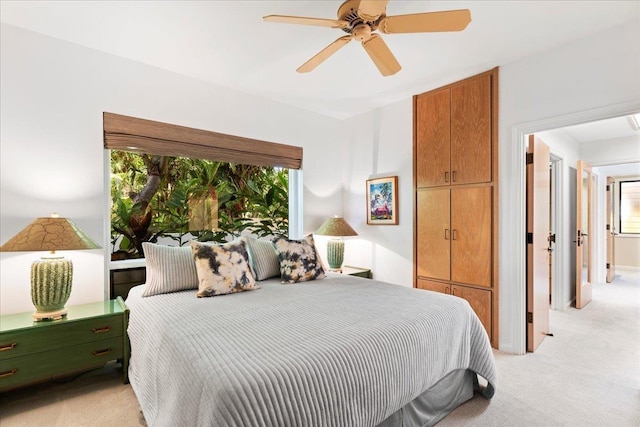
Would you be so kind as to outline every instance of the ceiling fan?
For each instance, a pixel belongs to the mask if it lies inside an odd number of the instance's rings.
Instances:
[[[340,29],[350,35],[338,38],[298,68],[297,71],[301,73],[310,72],[353,39],[359,40],[382,75],[387,76],[397,73],[401,68],[400,64],[376,30],[386,34],[459,31],[463,30],[471,21],[470,11],[466,9],[391,16],[386,16],[386,6],[389,0],[346,0],[339,8],[337,14],[338,19],[331,19],[278,15],[270,15],[263,17],[264,21],[320,26]]]

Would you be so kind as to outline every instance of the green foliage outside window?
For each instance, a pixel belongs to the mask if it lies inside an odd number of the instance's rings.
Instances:
[[[263,167],[180,157],[155,156],[114,150],[111,154],[111,239],[113,259],[133,258],[142,257],[142,242],[156,242],[161,238],[168,238],[175,241],[176,246],[181,246],[191,240],[223,242],[230,240],[246,232],[259,236],[288,234],[288,170],[279,168]],[[202,219],[196,216],[196,211],[205,213]]]

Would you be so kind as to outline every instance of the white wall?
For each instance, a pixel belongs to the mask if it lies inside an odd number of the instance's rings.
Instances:
[[[72,219],[103,247],[108,244],[104,233],[106,194],[103,174],[104,156],[102,130],[102,112],[106,111],[236,135],[304,147],[304,232],[312,232],[328,215],[342,211],[342,159],[332,153],[342,151],[346,145],[340,121],[233,91],[69,43],[3,24],[1,28],[0,67],[0,239],[3,243],[38,216],[48,216],[53,210]],[[39,255],[32,253],[1,253],[0,261],[0,314],[32,310],[29,287],[30,264]],[[66,256],[74,262],[74,286],[69,305],[103,299],[105,286],[104,250],[66,252]]]
[[[640,237],[636,236],[622,235],[624,236],[617,236],[615,240],[615,268],[640,270]]]
[[[372,267],[373,278],[404,286],[413,287],[413,167],[412,158],[413,124],[412,99],[409,99],[345,120],[343,124],[343,131],[347,137],[350,149],[347,154],[344,175],[345,191],[344,195],[345,217],[350,224],[356,228],[360,238],[348,241],[345,253],[345,264]],[[399,225],[367,225],[366,220],[367,211],[366,200],[366,180],[371,178],[398,175]]]

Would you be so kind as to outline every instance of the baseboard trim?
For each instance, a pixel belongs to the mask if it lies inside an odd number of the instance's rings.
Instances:
[[[632,272],[636,272],[640,271],[640,267],[634,266],[628,266],[616,265],[615,268],[616,271],[621,270],[629,271]]]

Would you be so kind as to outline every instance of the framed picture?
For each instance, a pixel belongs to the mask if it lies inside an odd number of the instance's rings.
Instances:
[[[398,225],[397,176],[392,176],[366,180],[367,212],[367,224],[374,225]]]

